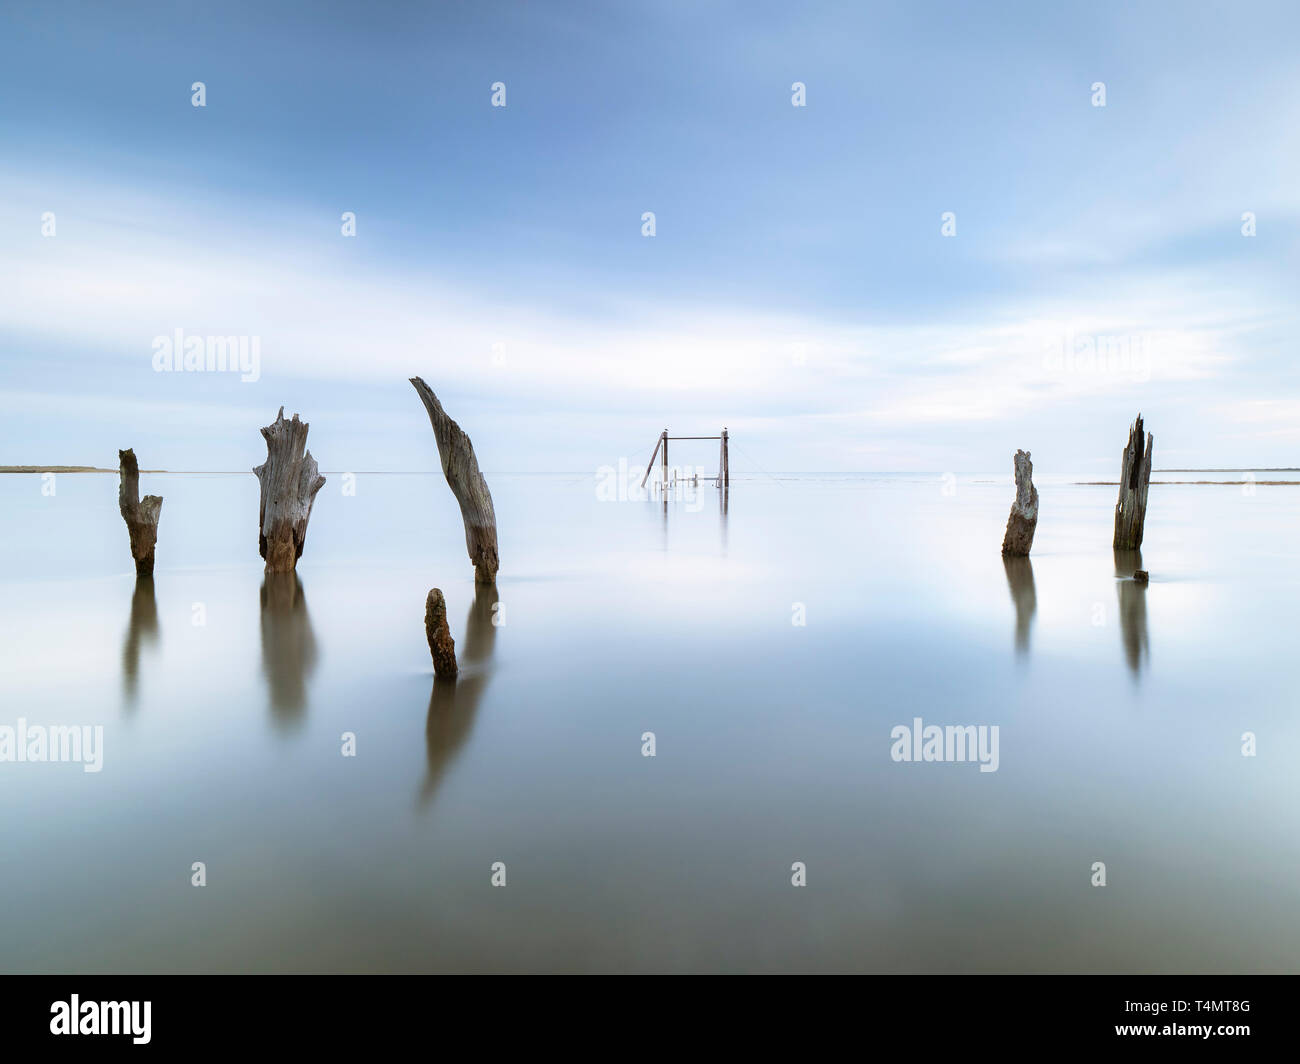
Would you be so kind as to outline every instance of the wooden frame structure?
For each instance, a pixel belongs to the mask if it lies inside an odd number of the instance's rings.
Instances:
[[[729,489],[728,429],[724,426],[719,436],[704,436],[670,437],[666,428],[658,439],[640,486],[644,488],[654,465],[656,457],[662,454],[662,476],[664,484],[668,485],[668,444],[670,440],[720,440],[720,448],[719,471],[715,479],[716,487]]]

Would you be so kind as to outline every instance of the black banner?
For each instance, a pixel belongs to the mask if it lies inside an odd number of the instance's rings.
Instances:
[[[480,1045],[484,1053],[523,1042],[535,1048],[603,1049],[616,1055],[636,1045],[675,1052],[687,1046],[760,1044],[815,1048],[828,1038],[849,1039],[849,1045],[986,1052],[1007,1049],[1109,1048],[1131,1043],[1135,1051],[1201,1048],[1235,1054],[1286,1045],[1294,1026],[1295,977],[1217,976],[921,976],[676,978],[634,977],[188,976],[5,976],[0,994],[0,1023],[6,1049],[159,1052],[193,1049],[398,1049],[416,1043],[433,1048]]]

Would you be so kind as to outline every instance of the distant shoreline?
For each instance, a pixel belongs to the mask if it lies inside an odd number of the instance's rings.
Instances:
[[[0,473],[42,473],[46,472],[63,473],[97,473],[118,472],[118,470],[112,470],[104,468],[88,466],[36,465],[18,465],[16,466],[0,466]],[[156,472],[151,470],[141,472]]]

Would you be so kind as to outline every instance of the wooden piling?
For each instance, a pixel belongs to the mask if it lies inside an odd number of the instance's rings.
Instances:
[[[1127,444],[1123,453],[1121,477],[1115,515],[1113,546],[1115,550],[1138,550],[1142,545],[1152,459],[1153,436],[1149,433],[1144,434],[1143,416],[1139,415],[1131,427]]]
[[[326,481],[319,473],[317,463],[306,448],[309,425],[294,414],[291,420],[285,421],[281,405],[274,423],[261,429],[268,451],[267,461],[253,469],[260,485],[259,524],[259,552],[265,561],[266,573],[293,572],[305,546],[305,537],[315,497]]]
[[[129,531],[130,546],[138,577],[149,577],[153,575],[157,532],[163,498],[147,494],[141,501],[139,497],[139,472],[137,459],[132,448],[119,451],[120,466],[119,509]]]
[[[475,569],[476,584],[493,586],[499,567],[497,530],[493,503],[487,484],[480,471],[470,438],[446,413],[436,395],[421,378],[414,377],[409,379],[426,409],[434,433],[444,475],[462,513],[468,555]]]

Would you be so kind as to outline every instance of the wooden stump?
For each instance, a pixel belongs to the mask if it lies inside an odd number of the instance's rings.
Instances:
[[[134,559],[138,578],[152,576],[154,569],[156,538],[163,497],[149,495],[139,499],[139,477],[138,462],[131,448],[119,451],[120,467],[119,508],[128,528],[131,552]]]
[[[441,590],[435,587],[428,594],[426,602],[425,627],[436,677],[454,678],[458,672],[454,640],[450,633],[448,624],[445,598]]]
[[[1010,512],[1004,536],[1002,555],[1028,556],[1031,550],[1038,514],[1038,494],[1032,482],[1032,465],[1030,452],[1018,450],[1013,460],[1016,489],[1016,497]]]
[[[476,584],[493,585],[499,566],[495,515],[491,495],[479,468],[470,439],[446,413],[436,396],[420,377],[409,378],[426,409],[433,429],[445,477],[461,509],[469,557],[475,568]]]
[[[327,480],[319,475],[317,463],[305,449],[309,426],[295,414],[291,421],[285,421],[282,406],[274,423],[261,429],[269,450],[267,461],[252,470],[260,481],[259,552],[266,562],[265,571],[269,573],[292,572],[303,552],[307,527],[315,496]]]
[[[1144,426],[1140,413],[1131,427],[1128,442],[1123,454],[1121,477],[1115,515],[1113,546],[1115,550],[1136,551],[1142,545],[1152,459],[1153,436],[1149,433],[1143,436]]]

